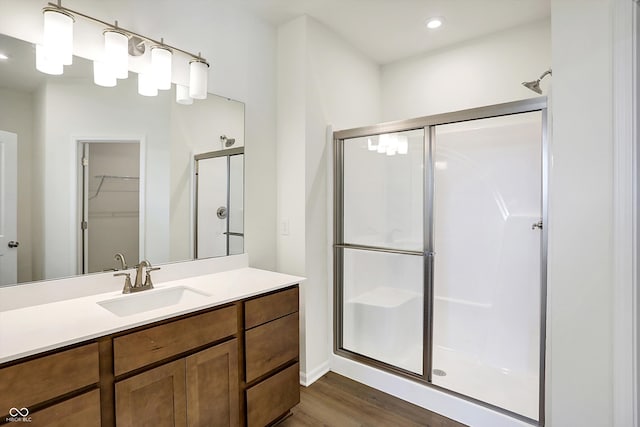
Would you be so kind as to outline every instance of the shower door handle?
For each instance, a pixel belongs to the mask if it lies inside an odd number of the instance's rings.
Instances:
[[[543,228],[543,222],[541,221],[535,222],[537,223],[532,224],[531,229],[533,230],[538,229],[542,230]]]

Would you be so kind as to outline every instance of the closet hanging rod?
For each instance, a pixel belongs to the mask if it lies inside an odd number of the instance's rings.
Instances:
[[[88,198],[88,200],[92,200],[98,196],[104,183],[105,178],[106,179],[111,179],[132,180],[139,180],[139,177],[131,176],[106,175],[95,175],[94,178],[100,178],[100,182],[97,189],[95,194],[92,196]]]

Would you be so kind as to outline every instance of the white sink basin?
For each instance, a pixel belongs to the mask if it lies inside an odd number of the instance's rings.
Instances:
[[[97,304],[114,314],[120,317],[124,317],[145,312],[168,307],[180,304],[190,305],[205,301],[211,295],[183,286],[142,291],[139,293],[135,293],[97,302]]]

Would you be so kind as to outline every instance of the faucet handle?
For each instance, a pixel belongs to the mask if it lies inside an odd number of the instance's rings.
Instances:
[[[132,289],[132,286],[130,277],[130,273],[126,273],[122,272],[124,273],[118,273],[114,274],[114,277],[119,276],[126,276],[125,281],[124,287],[122,293],[124,294],[131,293]]]
[[[151,268],[151,267],[146,269],[146,274],[144,286],[146,287],[153,288],[153,285],[150,272],[154,271],[162,269],[159,267],[155,267]]]

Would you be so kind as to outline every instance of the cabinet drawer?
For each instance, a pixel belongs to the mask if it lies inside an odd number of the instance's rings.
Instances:
[[[245,302],[245,329],[249,329],[262,324],[297,311],[299,304],[298,287],[290,289],[262,297],[256,298]]]
[[[238,329],[236,306],[232,306],[190,317],[118,337],[113,340],[114,362],[114,368],[116,376],[187,351],[227,337],[236,334]]]
[[[283,415],[293,407],[300,402],[299,369],[299,364],[297,363],[290,367],[267,379],[252,387],[246,391],[247,405],[247,423],[248,427],[263,427]]]
[[[249,330],[245,332],[246,364],[246,382],[250,382],[287,362],[297,359],[299,352],[299,317],[298,312],[294,313]]]
[[[0,412],[8,411],[12,407],[22,408],[31,406],[99,382],[99,367],[98,344],[92,343],[80,347],[45,356],[4,368],[0,369]]]
[[[100,427],[101,423],[100,412],[100,393],[97,389],[39,411],[30,414],[32,422],[28,424],[31,427]]]

